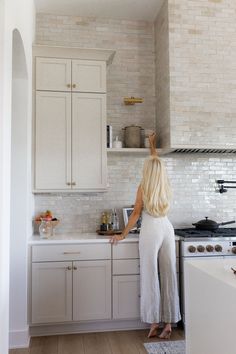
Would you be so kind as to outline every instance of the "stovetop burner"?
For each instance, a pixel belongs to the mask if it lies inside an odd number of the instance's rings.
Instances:
[[[219,228],[215,230],[210,231],[206,230],[200,230],[193,228],[188,228],[184,229],[175,229],[175,234],[179,236],[186,238],[207,237],[205,238],[214,237],[236,237],[236,228]]]

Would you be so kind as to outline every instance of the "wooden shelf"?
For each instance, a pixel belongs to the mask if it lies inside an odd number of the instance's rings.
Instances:
[[[149,153],[149,148],[107,148],[107,152],[110,153],[122,153],[126,154],[129,153],[133,153],[143,155],[141,154],[148,155]],[[171,149],[157,149],[158,155],[165,155],[171,152]]]

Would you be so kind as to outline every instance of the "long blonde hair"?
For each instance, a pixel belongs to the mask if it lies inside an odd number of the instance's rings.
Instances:
[[[143,194],[143,199],[144,209],[151,215],[156,217],[161,216],[165,216],[169,210],[171,195],[171,190],[169,181],[163,161],[157,156],[152,156],[145,160],[143,171],[143,177],[141,182],[141,186]]]

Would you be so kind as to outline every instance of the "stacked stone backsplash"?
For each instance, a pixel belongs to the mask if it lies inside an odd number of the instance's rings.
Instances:
[[[121,129],[125,126],[135,123],[152,130],[155,126],[155,42],[154,25],[148,22],[138,21],[126,21],[50,15],[40,13],[37,17],[36,43],[40,44],[72,46],[96,48],[107,48],[117,50],[112,65],[108,67],[107,82],[107,120],[113,127],[115,134],[122,138]],[[230,190],[222,195],[215,192],[215,179],[235,179],[236,173],[236,158],[232,155],[181,155],[173,154],[164,157],[173,189],[173,202],[169,216],[175,227],[190,226],[192,222],[207,216],[219,221],[234,219],[236,214],[236,190]],[[35,214],[50,208],[61,221],[57,229],[57,233],[70,232],[93,232],[98,228],[102,211],[114,208],[118,209],[122,227],[123,221],[121,211],[123,207],[128,206],[134,203],[136,190],[141,178],[144,156],[130,154],[108,154],[108,175],[109,187],[107,192],[92,194],[69,194],[65,193],[57,194],[35,194]],[[129,107],[123,105],[123,98],[130,95],[143,97],[145,103]],[[161,79],[164,84],[168,85],[165,71]],[[164,61],[168,57],[167,48],[165,54],[159,58]],[[166,24],[162,27],[166,38]],[[164,15],[167,8],[162,9]],[[165,49],[166,44],[164,39],[163,45]]]
[[[173,200],[171,209],[169,216],[175,227],[190,227],[191,223],[208,216],[220,222],[223,221],[234,220],[236,215],[236,190],[233,189],[224,194],[216,193],[215,179],[235,179],[236,173],[236,166],[235,159],[230,155],[222,157],[222,155],[184,155],[174,154],[163,157],[166,164],[173,191]],[[86,194],[56,194],[36,195],[35,200],[35,209],[36,213],[48,208],[52,210],[61,221],[60,225],[57,229],[58,233],[69,232],[94,232],[99,226],[101,214],[104,210],[109,210],[114,207],[118,209],[121,223],[123,227],[122,208],[129,206],[134,203],[135,199],[136,190],[141,179],[142,169],[144,157],[129,155],[109,156],[108,163],[109,188],[106,193]]]

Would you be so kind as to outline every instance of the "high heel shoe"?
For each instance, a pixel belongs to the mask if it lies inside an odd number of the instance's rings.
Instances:
[[[172,331],[171,329],[164,329],[160,335],[159,336],[160,339],[170,339]]]
[[[157,335],[158,325],[151,327],[148,335],[148,338],[156,337]]]

